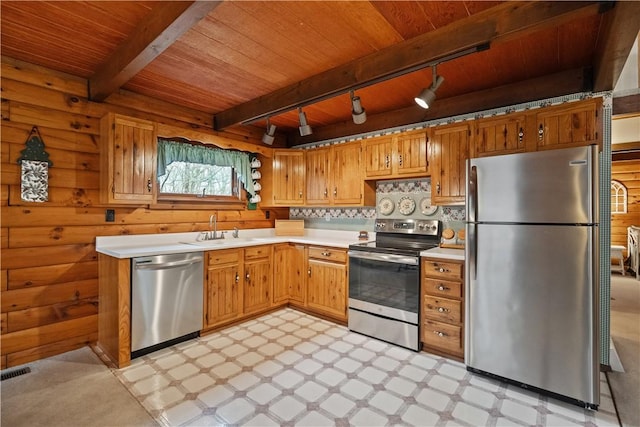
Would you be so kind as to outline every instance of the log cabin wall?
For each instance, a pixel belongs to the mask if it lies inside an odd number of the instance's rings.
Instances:
[[[87,81],[3,57],[2,62],[2,112],[0,201],[1,205],[0,249],[1,301],[1,366],[6,368],[71,350],[97,340],[98,287],[98,272],[95,236],[183,232],[208,229],[208,218],[217,208],[187,210],[151,209],[145,206],[119,207],[100,205],[99,188],[99,171],[100,118],[111,111],[178,127],[206,129],[212,119],[209,115],[174,106],[122,91],[113,95],[103,104],[87,101]],[[33,125],[38,127],[53,165],[49,170],[49,201],[42,203],[27,203],[20,200],[20,167],[16,162]],[[218,229],[273,227],[274,217],[286,218],[289,211],[275,212],[266,220],[264,211],[258,210],[222,210],[218,212]],[[260,136],[231,133],[225,136],[245,144],[259,141]],[[106,207],[115,209],[116,222],[105,223]]]
[[[611,245],[619,245],[627,247],[627,228],[631,225],[640,226],[640,160],[627,160],[623,161],[616,161],[612,163],[611,179],[621,182],[627,189],[627,214],[612,214],[611,221]]]

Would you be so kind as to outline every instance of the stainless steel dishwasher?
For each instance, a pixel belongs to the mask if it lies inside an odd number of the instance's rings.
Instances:
[[[133,258],[132,263],[131,316],[131,358],[137,357],[190,338],[198,336],[203,326],[203,252],[162,255]]]

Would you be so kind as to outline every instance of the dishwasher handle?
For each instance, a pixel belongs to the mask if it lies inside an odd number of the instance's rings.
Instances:
[[[196,257],[188,260],[175,262],[163,263],[154,263],[150,260],[147,262],[135,262],[134,269],[141,270],[163,270],[167,269],[184,267],[199,263],[203,261],[203,257]]]

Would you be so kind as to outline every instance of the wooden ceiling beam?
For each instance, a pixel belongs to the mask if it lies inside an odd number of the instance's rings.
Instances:
[[[634,1],[616,1],[612,9],[603,14],[603,20],[598,41],[594,54],[594,92],[613,90],[619,78],[628,56],[640,29],[640,2]]]
[[[526,35],[550,26],[557,26],[560,22],[586,16],[591,16],[601,12],[600,2],[515,1],[498,5],[448,25],[378,51],[244,103],[214,115],[214,129],[220,130],[237,123],[247,123],[278,114],[359,88],[418,70],[475,47],[509,40]]]
[[[612,111],[613,116],[637,115],[640,114],[640,93],[636,94],[613,98]]]
[[[115,92],[172,44],[183,34],[196,24],[212,10],[219,5],[222,1],[179,1],[175,2],[161,2],[155,6],[127,39],[122,43],[118,47],[88,81],[89,98],[93,101],[103,101],[111,94]]]
[[[394,111],[369,116],[364,124],[357,125],[350,121],[314,129],[312,135],[303,138],[295,131],[288,133],[288,146],[293,146],[351,136],[439,119],[527,102],[591,90],[592,74],[590,68],[579,68],[554,74],[454,97],[436,100],[432,108],[425,110],[416,105]]]

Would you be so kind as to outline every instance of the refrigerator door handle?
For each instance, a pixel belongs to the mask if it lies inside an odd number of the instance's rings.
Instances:
[[[471,166],[469,176],[469,195],[468,199],[469,207],[469,221],[475,223],[477,220],[477,199],[478,195],[477,178],[477,166]]]
[[[467,237],[469,245],[469,253],[468,261],[469,267],[469,272],[472,273],[471,280],[475,281],[477,277],[477,261],[476,263],[477,255],[477,225],[474,223],[469,223],[467,229]]]

